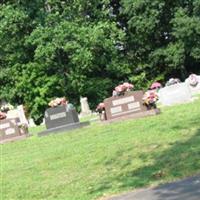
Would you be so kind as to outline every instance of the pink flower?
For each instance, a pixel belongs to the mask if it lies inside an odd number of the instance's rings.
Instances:
[[[151,85],[150,89],[157,89],[162,87],[162,86],[159,82],[155,82]]]
[[[153,104],[155,104],[158,99],[158,96],[156,92],[152,91],[147,91],[144,95],[143,100],[146,105]]]
[[[115,86],[115,90],[113,92],[113,96],[118,96],[122,95],[126,92],[131,90],[134,86],[131,84],[127,82],[126,82],[122,84],[117,86],[116,88]]]
[[[116,92],[121,92],[125,91],[126,87],[125,86],[121,84],[122,85],[120,85],[116,87],[115,88]]]
[[[55,107],[59,105],[66,105],[68,102],[65,97],[61,97],[63,98],[57,98],[51,101],[50,101],[48,105],[51,107]]]
[[[134,86],[131,84],[127,82],[123,83],[123,86],[127,89],[132,89]]]

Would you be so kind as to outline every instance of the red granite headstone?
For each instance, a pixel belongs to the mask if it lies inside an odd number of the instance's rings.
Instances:
[[[150,115],[154,114],[153,113],[157,114],[158,113],[153,111],[149,112],[146,106],[144,105],[143,104],[143,100],[142,100],[144,93],[143,91],[135,91],[133,92],[128,92],[124,94],[126,95],[115,97],[111,97],[104,100],[106,114],[107,120],[113,120],[126,117],[127,116],[131,116],[132,118],[137,117],[135,118],[140,117]]]
[[[0,120],[0,143],[3,143],[8,141],[12,141],[20,139],[26,137],[28,133],[26,129],[21,127],[17,125],[19,123],[19,119],[18,118],[14,118],[12,119],[8,119]]]

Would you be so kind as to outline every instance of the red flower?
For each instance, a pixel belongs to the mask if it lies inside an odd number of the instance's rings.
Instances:
[[[0,111],[0,120],[6,119],[7,115],[6,117],[6,114]]]
[[[127,82],[123,83],[123,86],[127,89],[133,89],[134,86],[131,84]]]

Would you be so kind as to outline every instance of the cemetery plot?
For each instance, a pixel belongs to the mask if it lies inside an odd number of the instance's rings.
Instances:
[[[38,133],[38,136],[42,136],[47,135],[53,133],[57,133],[59,132],[71,130],[76,128],[80,128],[84,126],[89,125],[89,122],[79,122],[78,114],[75,109],[68,109],[66,105],[60,105],[52,108],[48,108],[45,113],[45,123],[47,130]]]
[[[162,105],[171,105],[178,104],[182,103],[189,102],[192,100],[192,95],[190,90],[187,84],[183,83],[178,83],[173,85],[167,86],[164,88],[160,89],[159,94],[160,101]]]
[[[11,141],[13,141],[25,138],[28,136],[28,131],[27,127],[19,124],[20,122],[19,118],[14,118],[12,119],[8,119],[0,120],[0,142],[1,144],[4,143]]]
[[[142,91],[136,91],[134,92],[126,92],[125,95],[115,97],[111,97],[104,100],[105,110],[106,118],[108,121],[112,121],[129,118],[135,118],[142,117],[146,116],[153,115],[160,113],[159,109],[148,109],[147,106],[144,105],[143,100],[144,92]]]

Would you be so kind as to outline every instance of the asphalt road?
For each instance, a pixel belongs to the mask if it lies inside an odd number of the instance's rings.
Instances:
[[[123,195],[110,198],[109,200],[200,200],[200,175],[198,176],[189,178],[179,181],[172,183],[167,184],[154,188],[137,190]]]

